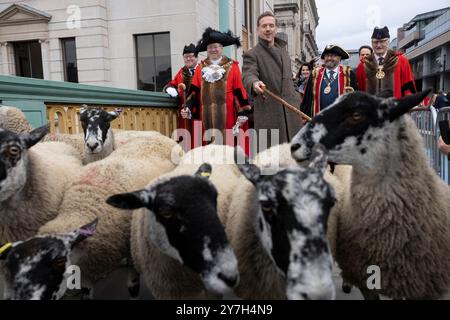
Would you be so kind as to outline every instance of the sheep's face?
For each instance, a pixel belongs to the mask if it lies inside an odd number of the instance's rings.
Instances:
[[[322,148],[308,168],[291,168],[285,169],[272,176],[264,176],[260,174],[260,169],[253,165],[240,165],[241,172],[254,184],[257,190],[259,209],[255,223],[255,227],[262,243],[268,255],[274,262],[277,268],[286,279],[287,287],[287,298],[292,299],[333,299],[335,294],[332,278],[332,261],[326,236],[326,228],[329,213],[335,201],[334,192],[323,176],[326,166],[326,157]]]
[[[208,164],[203,164],[195,176],[178,176],[162,181],[143,190],[132,193],[117,195],[111,197],[106,201],[113,206],[125,209],[136,209],[144,207],[149,219],[149,231],[151,240],[161,251],[199,274],[206,288],[211,292],[217,294],[228,294],[237,285],[239,277],[236,258],[227,238],[222,224],[218,217],[217,210],[217,191],[205,176],[210,176],[211,168]]]
[[[37,236],[25,241],[20,241],[14,243],[0,254],[0,260],[4,260],[5,278],[6,289],[4,295],[4,299],[21,300],[39,300],[60,299],[65,293],[69,274],[66,273],[67,268],[71,265],[70,256],[73,247],[88,236],[92,235],[95,229],[96,221],[68,234]]]
[[[107,145],[112,143],[110,126],[110,122],[117,118],[119,115],[120,110],[109,112],[99,108],[80,108],[80,118],[84,134],[85,145],[85,149],[88,154],[96,154],[101,152]]]
[[[383,99],[360,92],[355,92],[342,96],[332,105],[324,110],[299,131],[292,141],[291,148],[293,158],[300,163],[310,157],[312,148],[316,143],[322,143],[329,151],[329,160],[339,164],[343,164],[371,166],[375,164],[385,155],[389,139],[403,139],[405,135],[398,131],[396,120],[422,101],[428,95],[429,90],[415,95],[406,97],[400,100],[390,99]]]
[[[23,133],[17,134],[6,130],[0,129],[0,201],[4,201],[10,198],[18,192],[25,186],[26,180],[28,157],[27,150],[39,141],[48,133],[49,126],[43,126],[45,127],[38,128],[28,133]]]

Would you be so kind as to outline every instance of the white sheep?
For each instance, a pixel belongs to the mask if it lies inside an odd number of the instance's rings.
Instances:
[[[99,220],[95,235],[79,244],[73,251],[67,249],[63,244],[59,244],[60,253],[58,257],[64,257],[66,266],[74,264],[81,268],[81,284],[83,288],[90,290],[97,281],[119,267],[122,260],[129,257],[129,242],[131,214],[125,214],[120,210],[112,208],[104,202],[112,194],[127,192],[143,187],[151,180],[163,173],[173,169],[174,165],[171,159],[173,153],[179,152],[181,157],[182,151],[173,140],[163,136],[156,136],[148,139],[136,139],[112,152],[110,156],[100,161],[91,163],[80,169],[79,173],[68,187],[60,207],[58,216],[41,227],[36,242],[41,243],[68,236],[83,225],[87,225],[94,220]],[[16,282],[20,282],[22,287],[26,285],[29,291],[33,291],[33,284],[36,288],[45,286],[49,280],[48,273],[42,272],[41,258],[45,256],[41,250],[31,252],[33,263],[19,278],[13,277]],[[58,272],[59,280],[52,288],[45,287],[52,292],[34,292],[33,295],[42,298],[48,296],[59,298],[65,290],[65,284],[63,274],[67,268],[59,268]],[[8,293],[16,298],[19,293]],[[16,287],[13,283],[9,287]]]
[[[427,164],[423,142],[413,121],[406,113],[426,97],[428,91],[400,99],[382,99],[359,92],[349,94],[339,99],[299,131],[291,145],[293,157],[299,162],[308,159],[311,153],[311,146],[319,142],[330,150],[330,160],[339,164],[348,164],[353,166],[351,181],[349,209],[338,216],[336,259],[346,280],[360,289],[366,299],[376,299],[380,294],[397,299],[440,298],[450,289],[450,189]],[[373,275],[372,266],[380,270],[378,277],[381,283],[370,290],[368,286],[368,278]]]
[[[235,165],[234,149],[227,146],[209,145],[205,147],[195,149],[186,154],[180,165],[205,161],[212,164],[213,170],[210,180],[218,190],[218,213],[225,226],[227,235],[238,257],[241,280],[235,292],[238,296],[245,299],[283,299],[287,297],[291,299],[306,299],[333,298],[334,289],[331,279],[331,261],[325,236],[326,221],[332,202],[331,190],[323,178],[322,166],[326,166],[325,155],[318,152],[316,160],[308,169],[299,168],[290,158],[293,168],[284,169],[272,176],[263,176],[257,167],[249,164]],[[286,221],[290,219],[288,228],[274,224],[261,207],[259,199],[266,197],[265,205],[274,200],[269,198],[276,194],[278,203],[272,203],[274,211],[278,210],[277,215],[280,221]],[[301,197],[303,191],[310,187],[316,190],[317,194]],[[297,223],[296,214],[308,217],[308,221]],[[307,231],[315,234],[314,243],[308,241]],[[317,205],[319,209],[315,211],[307,207]],[[296,181],[304,180],[304,184],[295,184]],[[288,152],[283,152],[291,158],[288,147]],[[305,252],[303,258],[299,252]],[[245,177],[240,175],[241,170]],[[303,243],[300,239],[307,240]],[[308,203],[305,209],[304,203]]]
[[[36,234],[39,228],[48,221],[56,217],[65,191],[67,187],[81,167],[81,163],[76,157],[76,151],[68,145],[61,143],[41,143],[37,144],[48,131],[49,126],[44,126],[27,133],[17,134],[0,128],[0,178],[0,243],[10,242],[30,237]]]

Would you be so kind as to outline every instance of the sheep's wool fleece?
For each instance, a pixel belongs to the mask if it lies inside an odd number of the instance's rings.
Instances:
[[[152,138],[136,139],[120,147],[104,159],[85,166],[66,192],[58,217],[41,228],[39,233],[46,234],[68,232],[99,218],[97,229],[94,235],[81,243],[77,251],[77,263],[80,267],[84,276],[82,282],[92,284],[118,267],[122,259],[130,256],[129,248],[130,226],[132,216],[131,211],[126,211],[109,206],[105,201],[108,197],[114,194],[134,191],[142,188],[150,181],[161,174],[173,169],[174,165],[170,159],[173,148],[182,154],[182,151],[173,140],[158,134]]]

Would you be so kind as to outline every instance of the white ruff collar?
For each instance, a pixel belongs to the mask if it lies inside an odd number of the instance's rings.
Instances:
[[[217,65],[209,65],[209,66],[202,68],[202,78],[206,81],[210,83],[213,83],[221,79],[225,73],[225,69],[221,66]]]

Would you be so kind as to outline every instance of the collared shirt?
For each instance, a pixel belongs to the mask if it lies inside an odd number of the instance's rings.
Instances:
[[[220,61],[221,63],[222,57],[218,58],[220,59],[214,60],[210,59],[211,63],[211,64],[215,65],[219,65]]]
[[[340,68],[339,64],[336,68],[329,70],[331,69],[326,68],[327,78],[331,80],[335,78],[336,78],[336,77],[339,73],[339,66]],[[330,71],[331,71],[335,72],[333,73],[333,77],[330,76]]]
[[[384,61],[384,60],[387,54],[387,52],[382,56],[381,56],[374,54],[375,58],[375,59],[378,63],[379,65],[385,62]],[[380,59],[383,59],[381,61],[383,62],[381,63],[380,64]]]

